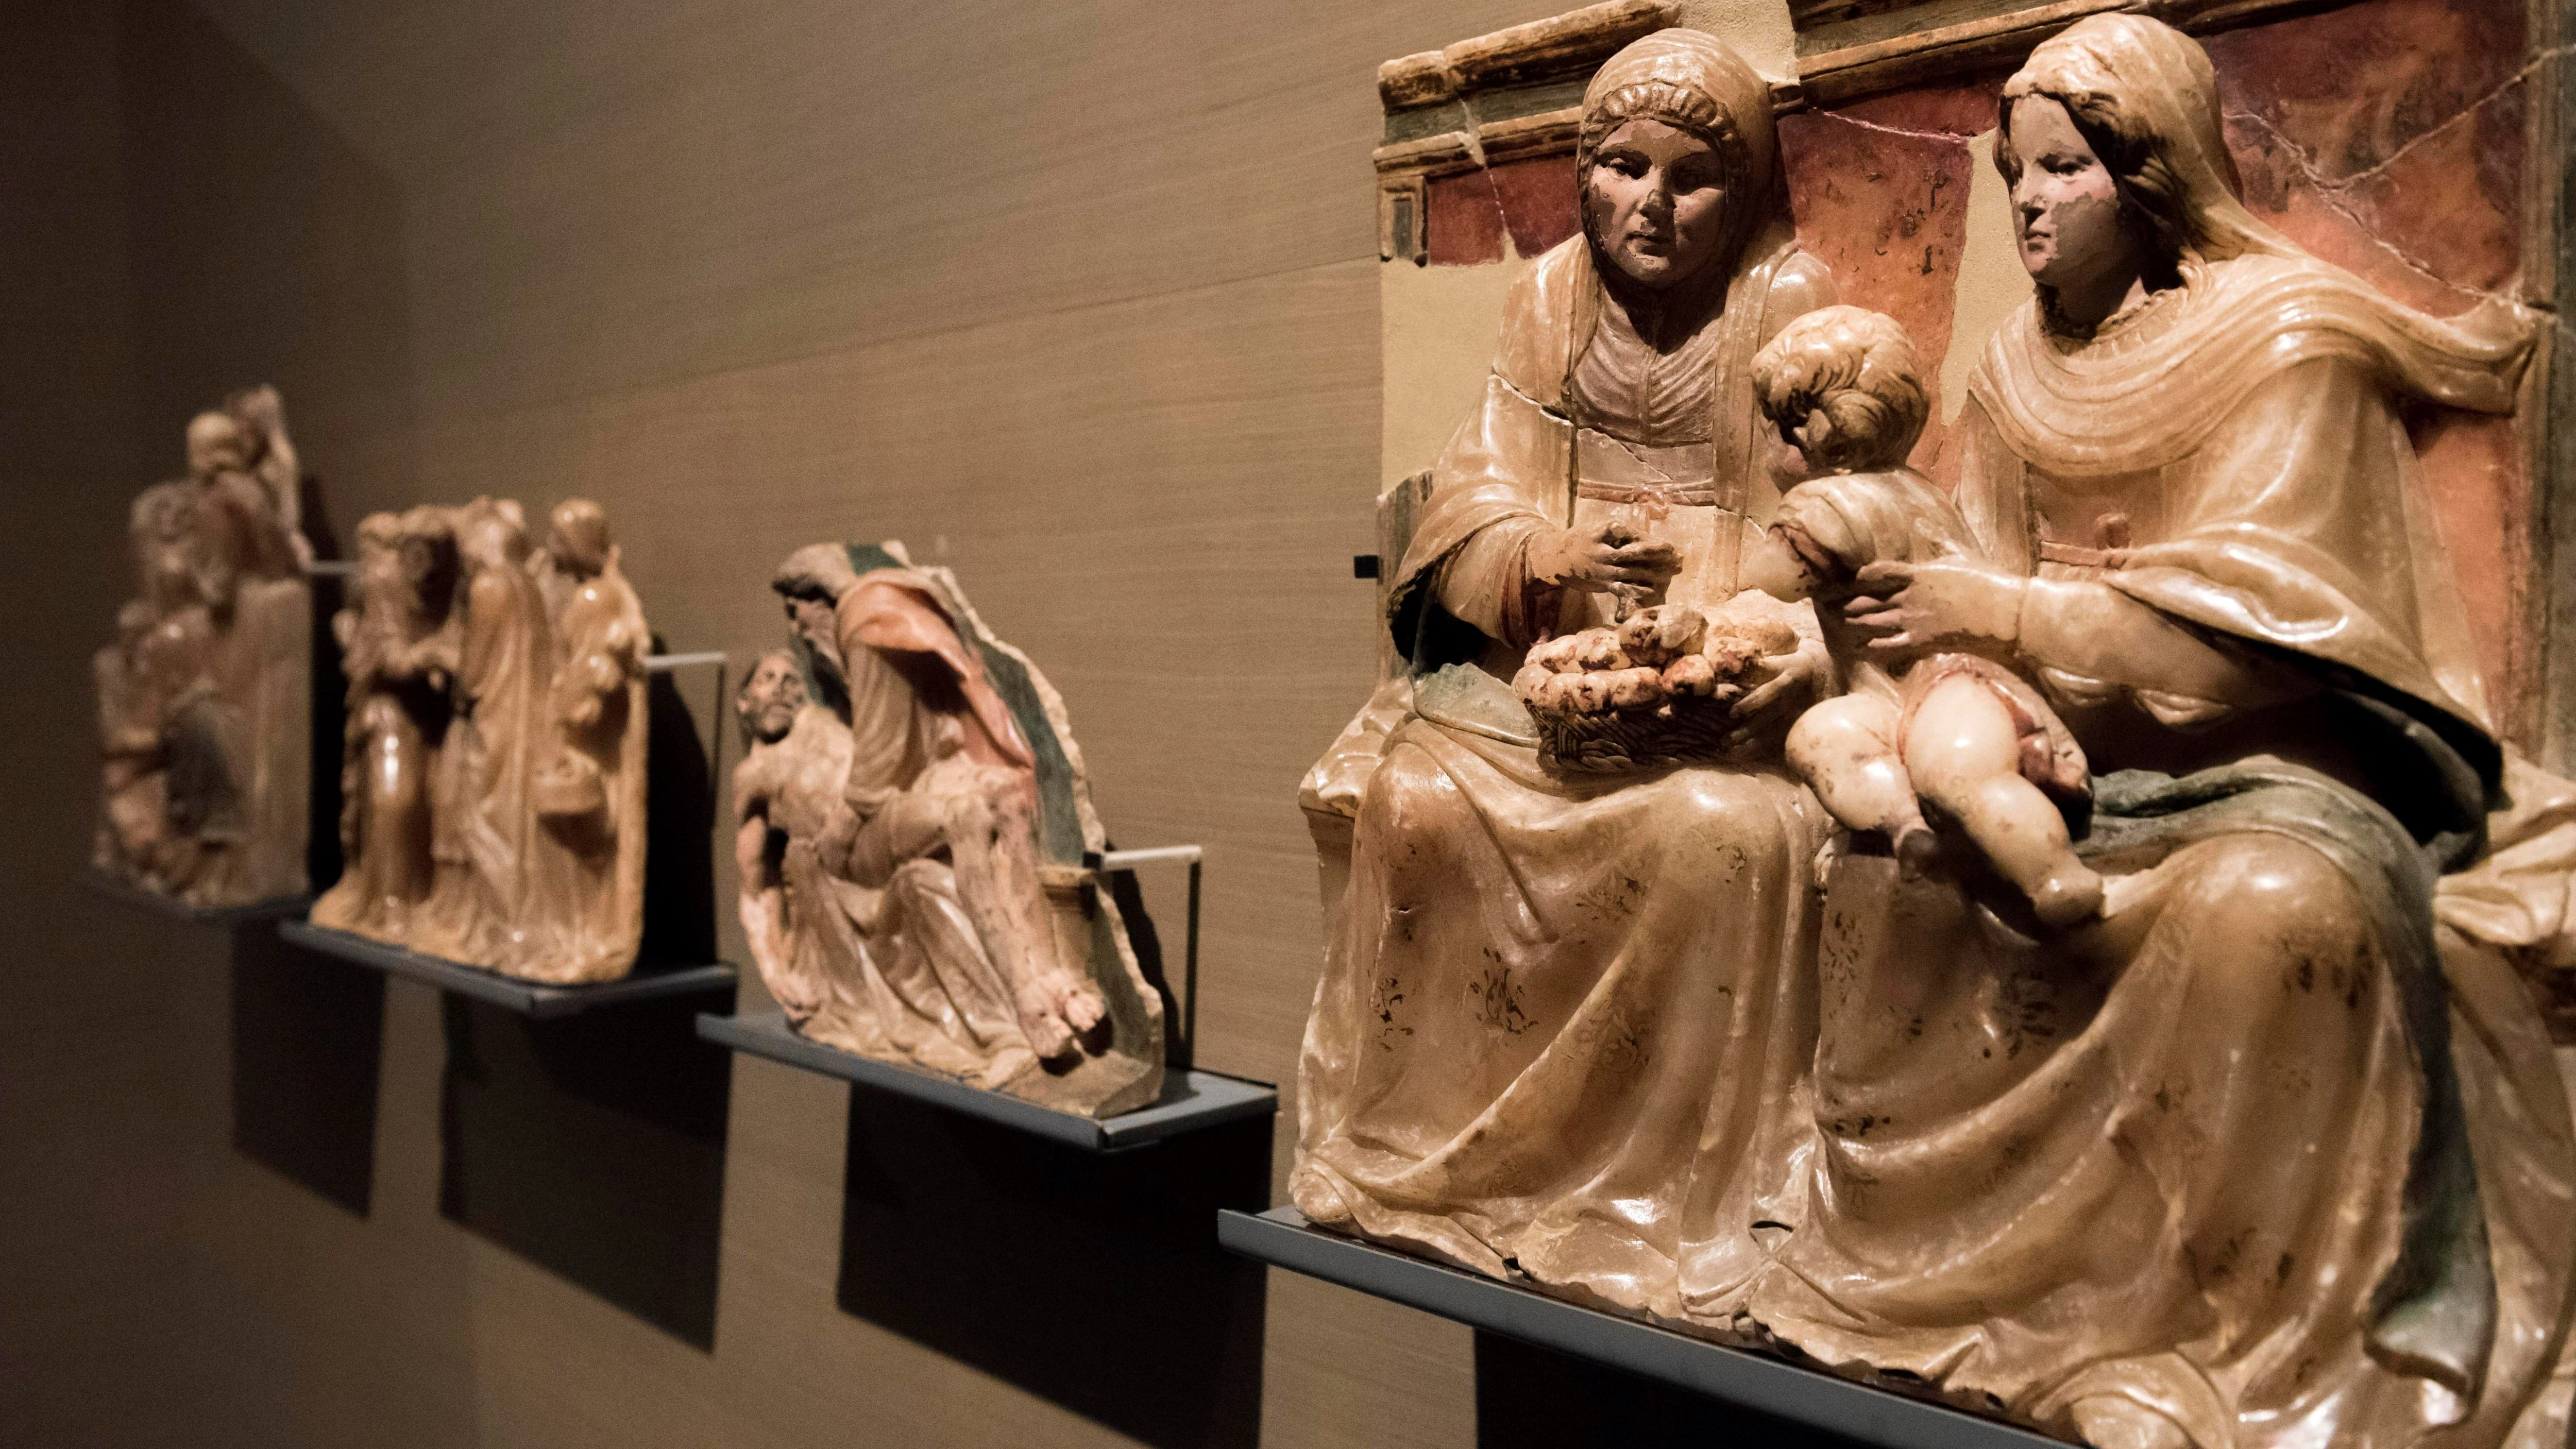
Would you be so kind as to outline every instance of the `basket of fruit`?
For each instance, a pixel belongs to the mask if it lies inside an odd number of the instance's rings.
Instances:
[[[1538,725],[1542,755],[1560,769],[1608,772],[1718,757],[1733,726],[1733,703],[1765,676],[1764,658],[1796,648],[1795,633],[1775,622],[1712,624],[1687,605],[1661,605],[1640,610],[1622,622],[1544,641],[1532,648],[1513,682],[1515,691]]]

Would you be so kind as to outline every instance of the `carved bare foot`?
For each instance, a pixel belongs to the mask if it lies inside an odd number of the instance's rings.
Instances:
[[[1043,987],[1031,984],[1017,993],[1017,1012],[1031,1047],[1041,1059],[1050,1059],[1064,1055],[1075,1048],[1074,1034]]]
[[[2190,1449],[2191,1441],[2181,1428],[2165,1416],[2124,1397],[2113,1395],[2090,1395],[2078,1400],[2069,1410],[2084,1443],[2096,1449]]]
[[[1096,988],[1089,983],[1066,979],[1058,1005],[1060,1015],[1076,1034],[1089,1033],[1106,1015],[1105,1002]]]
[[[2049,874],[2032,894],[2033,909],[2042,922],[2054,927],[2070,926],[2099,915],[2104,899],[2104,885],[2100,875],[2070,858]]]

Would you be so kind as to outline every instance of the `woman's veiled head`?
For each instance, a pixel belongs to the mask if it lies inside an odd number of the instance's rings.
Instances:
[[[1776,151],[1768,86],[1722,42],[1696,30],[1668,29],[1634,42],[1604,64],[1587,89],[1576,160],[1585,232],[1603,269],[1651,291],[1670,288],[1733,256],[1771,187]]]
[[[2237,173],[2225,141],[2214,69],[2203,47],[2170,26],[2128,13],[2089,17],[2038,47],[2005,85],[1996,161],[2012,191],[2026,262],[2043,286],[2053,286],[2047,268],[2079,269],[2100,259],[2088,254],[2103,245],[2127,245],[2149,277],[2178,277],[2200,263],[2252,252],[2290,251],[2287,243],[2251,216],[2237,197]],[[2118,225],[2116,239],[2104,239],[2101,226],[2086,225],[2087,186],[2081,173],[2087,161],[2097,163],[2112,187]],[[2033,167],[2047,152],[2057,155],[2069,180],[2061,186]]]

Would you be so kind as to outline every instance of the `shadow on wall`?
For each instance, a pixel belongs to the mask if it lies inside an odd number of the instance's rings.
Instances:
[[[1251,1449],[1259,1435],[1266,1276],[1259,1264],[1220,1251],[1213,1235],[1217,1208],[1260,1209],[1268,1201],[1271,1119],[1241,1122],[1119,1154],[1090,1154],[860,1087],[852,1096],[838,1303],[843,1309],[1160,1449]]]
[[[656,963],[701,965],[717,959],[713,845],[715,819],[715,779],[708,753],[672,673],[650,675],[647,688],[647,845],[640,959]],[[713,726],[720,733],[727,712],[719,673]],[[656,636],[653,651],[664,652],[666,644]]]
[[[232,932],[231,993],[233,1143],[236,1150],[362,1218],[370,1211],[385,989],[384,976],[291,946],[279,937],[274,922],[262,922]]]
[[[1146,906],[1137,873],[1131,869],[1107,871],[1104,878],[1114,904],[1127,929],[1131,946],[1144,979],[1161,1000],[1165,1026],[1165,1061],[1171,1071],[1183,1071],[1193,1066],[1195,1045],[1189,1025],[1195,1018],[1186,1014],[1167,973],[1160,935]],[[1185,954],[1188,946],[1184,923],[1181,950]]]
[[[694,1035],[695,1014],[730,1007],[728,988],[542,1021],[448,994],[442,1001],[447,1053],[442,1091],[440,1211],[448,1218],[703,1350],[713,1347],[724,1164],[731,1077],[730,1056]]]
[[[411,501],[418,489],[416,401],[403,210],[397,185],[259,61],[185,0],[123,0],[116,9],[127,231],[144,420],[159,478],[181,471],[181,428],[188,417],[242,386],[273,381],[284,394],[288,424],[306,463],[331,477],[347,517]]]
[[[1477,1449],[1699,1449],[1711,1445],[1757,1445],[1767,1449],[1863,1449],[1862,1442],[1727,1405],[1672,1385],[1481,1331],[1475,1337]]]
[[[310,693],[312,760],[307,867],[310,889],[317,895],[339,879],[344,861],[340,833],[348,683],[333,623],[334,615],[347,604],[349,591],[342,578],[324,573],[311,579],[313,636]],[[317,560],[343,560],[339,531],[318,477],[307,471],[300,480],[302,527]]]

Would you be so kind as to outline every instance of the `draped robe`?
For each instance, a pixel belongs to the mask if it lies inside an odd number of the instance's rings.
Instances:
[[[815,956],[812,974],[831,983],[831,994],[801,1026],[811,1037],[867,1055],[910,1060],[985,1087],[998,1087],[1037,1065],[1005,981],[967,911],[954,861],[944,852],[889,859],[863,883],[835,877],[820,867],[811,843],[790,837],[785,864],[788,894],[802,903],[797,949]],[[851,804],[873,820],[939,770],[977,769],[1004,776],[1033,803],[1038,789],[1032,754],[1010,712],[926,580],[902,568],[868,571],[837,603],[837,629],[849,700],[850,765],[841,785]],[[942,759],[943,733],[956,748]]]

